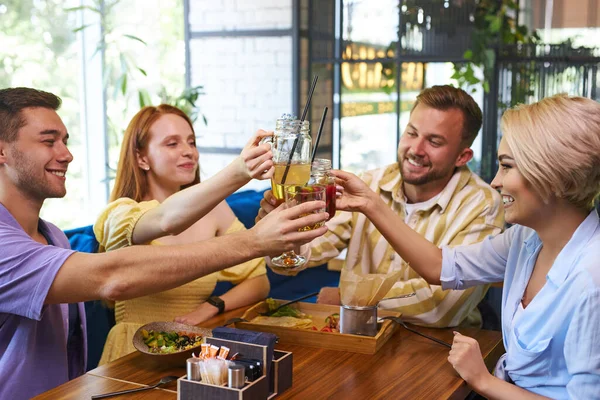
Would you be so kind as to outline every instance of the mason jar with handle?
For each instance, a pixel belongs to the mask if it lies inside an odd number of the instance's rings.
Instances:
[[[285,188],[290,186],[305,185],[310,179],[311,162],[312,140],[309,129],[310,123],[307,121],[301,121],[289,114],[284,114],[281,118],[277,119],[276,126],[272,140],[272,148],[275,171],[271,180],[273,195],[281,204],[285,199]]]

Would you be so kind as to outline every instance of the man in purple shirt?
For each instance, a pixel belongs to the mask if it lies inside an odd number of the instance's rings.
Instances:
[[[60,229],[38,217],[45,198],[63,197],[66,193],[65,175],[72,156],[67,147],[68,133],[56,111],[60,105],[60,99],[52,94],[26,88],[0,89],[0,382],[0,399],[28,399],[84,373],[86,346],[86,329],[84,309],[81,302],[95,299],[122,300],[170,289],[216,271],[256,258],[283,252],[310,241],[327,231],[324,227],[312,231],[298,232],[298,228],[326,220],[327,213],[312,213],[324,207],[324,202],[313,202],[272,213],[252,229],[193,244],[180,246],[135,246],[100,254],[80,253],[70,250],[67,239]]]

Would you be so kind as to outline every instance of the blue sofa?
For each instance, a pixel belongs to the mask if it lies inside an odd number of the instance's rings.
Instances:
[[[276,274],[269,269],[267,271],[271,287],[268,297],[290,300],[312,292],[319,291],[321,287],[330,286],[338,286],[340,276],[339,272],[327,270],[326,264],[304,271],[296,277],[289,277]],[[106,338],[111,327],[115,324],[113,311],[105,307],[101,301],[91,301],[85,303],[88,328],[88,361],[87,370],[95,368],[101,356]],[[236,215],[247,228],[251,228],[254,224],[254,220],[258,212],[260,201],[263,197],[263,192],[248,190],[231,195],[226,200]],[[65,231],[72,248],[79,251],[92,253],[97,251],[98,244],[94,236],[92,226],[88,226]],[[221,295],[233,286],[228,282],[219,282],[212,295]],[[306,301],[315,301],[314,298]]]

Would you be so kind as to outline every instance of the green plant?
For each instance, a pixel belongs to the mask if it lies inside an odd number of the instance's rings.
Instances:
[[[392,41],[384,52],[391,58],[402,58],[406,54],[410,59],[412,54],[440,55],[446,53],[447,49],[443,48],[443,36],[459,42],[469,37],[469,27],[468,16],[474,9],[473,1],[453,0],[401,0],[397,7],[400,14],[400,23],[398,27],[398,34],[401,41],[400,47],[397,40]],[[382,90],[387,93],[394,91],[397,65],[396,61],[382,62],[382,75],[386,84],[382,86]]]
[[[177,96],[173,96],[167,93],[167,89],[163,86],[159,93],[160,98],[162,103],[170,104],[184,111],[194,123],[199,116],[198,107],[196,104],[199,96],[204,94],[203,90],[203,86],[190,87],[185,89]],[[202,114],[201,116],[204,124],[207,125],[207,118]]]
[[[504,45],[530,45],[540,42],[537,33],[530,33],[526,26],[518,24],[516,17],[519,11],[519,3],[513,0],[479,0],[474,15],[474,28],[471,47],[465,51],[463,57],[467,62],[454,64],[454,73],[451,77],[456,80],[461,87],[475,91],[477,86],[481,85],[486,93],[490,90],[489,84],[493,78],[494,66],[496,62],[497,52]],[[514,87],[522,92],[516,94],[515,101],[522,100],[531,93],[530,89],[518,85]],[[483,76],[479,77],[476,73],[476,68],[481,68]],[[524,69],[522,73],[528,73]]]
[[[102,34],[98,42],[93,56],[111,49],[118,55],[118,63],[114,63],[103,61],[103,82],[106,87],[112,86],[112,98],[116,97],[120,94],[127,95],[128,85],[132,79],[133,70],[141,75],[147,76],[146,72],[143,68],[139,67],[130,55],[123,48],[123,41],[134,41],[144,46],[148,46],[146,42],[137,36],[127,33],[117,33],[115,27],[115,22],[111,11],[122,1],[120,0],[93,0],[93,5],[68,8],[64,11],[70,12],[89,11],[98,14],[100,27]],[[72,31],[78,32],[86,29],[96,24],[83,24]]]
[[[156,104],[157,101],[175,106],[181,109],[195,122],[199,114],[197,100],[200,95],[204,94],[202,86],[187,88],[176,95],[171,94],[165,85],[161,84],[154,93],[145,88],[143,81],[147,75],[146,69],[142,68],[128,49],[129,45],[133,44],[146,47],[148,43],[140,37],[124,31],[122,27],[116,21],[114,9],[122,0],[93,0],[92,5],[76,7],[65,9],[69,12],[88,11],[98,14],[102,36],[96,45],[94,56],[100,53],[103,54],[102,64],[103,70],[103,84],[107,93],[113,101],[121,97],[125,98],[123,113],[127,112],[128,98],[135,97],[140,107]],[[121,131],[113,121],[112,115],[108,114],[109,134]],[[89,28],[92,24],[78,26],[73,32],[77,32]],[[206,126],[207,122],[203,114],[202,119]]]

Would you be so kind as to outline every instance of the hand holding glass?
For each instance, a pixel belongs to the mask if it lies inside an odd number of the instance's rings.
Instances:
[[[286,205],[290,207],[307,202],[320,200],[321,201],[326,201],[326,187],[321,185],[294,185],[286,188],[285,193]],[[307,261],[305,257],[297,254],[293,251],[289,251],[271,259],[271,264],[282,272],[304,266]],[[298,231],[306,231],[316,229],[323,226],[324,222],[318,222],[316,224],[299,228]],[[325,208],[316,211],[314,213],[325,212]],[[300,217],[306,216],[302,214]]]

